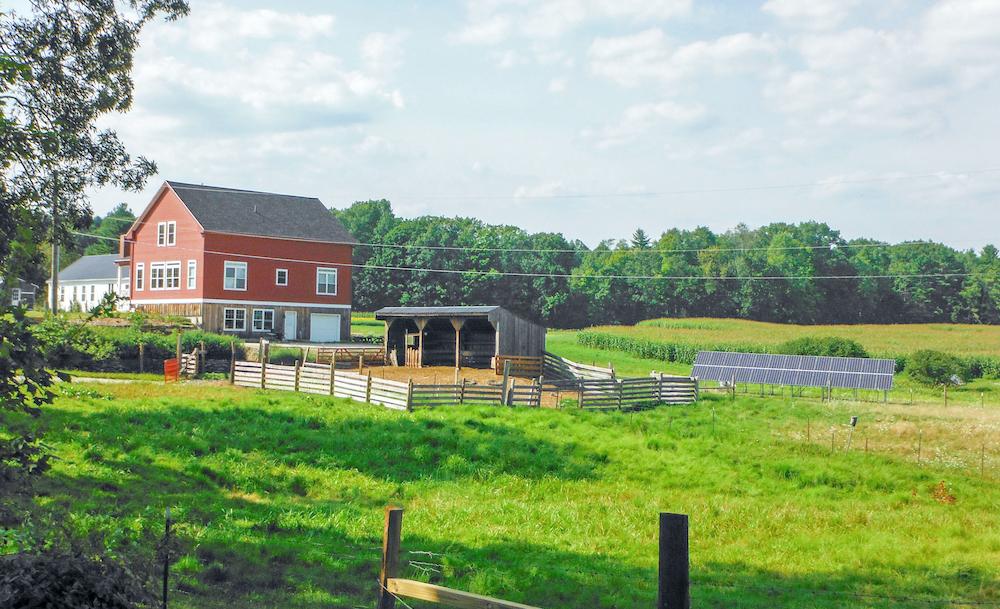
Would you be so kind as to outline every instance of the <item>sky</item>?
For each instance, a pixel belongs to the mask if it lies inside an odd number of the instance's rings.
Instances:
[[[593,245],[603,238],[627,238],[638,226],[654,236],[671,227],[729,229],[740,223],[824,221],[849,237],[867,236],[892,241],[928,238],[966,249],[1000,242],[1000,74],[1000,2],[993,0],[902,1],[898,0],[744,0],[731,2],[691,0],[470,0],[465,2],[191,1],[191,14],[181,21],[154,23],[144,33],[135,65],[136,98],[130,114],[106,118],[132,151],[156,160],[160,171],[141,194],[106,189],[92,194],[97,214],[123,201],[140,211],[164,179],[311,196],[339,209],[358,199],[387,198],[404,218],[425,214],[459,215],[567,235]]]

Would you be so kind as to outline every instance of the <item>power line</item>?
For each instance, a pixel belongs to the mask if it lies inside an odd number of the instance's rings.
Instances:
[[[844,275],[809,275],[787,276],[780,275],[762,276],[681,276],[604,274],[576,275],[569,273],[538,273],[469,269],[444,269],[348,263],[254,255],[242,253],[194,249],[172,246],[170,251],[186,251],[243,258],[295,263],[322,264],[338,267],[392,271],[462,275],[473,275],[487,277],[509,277],[563,279],[642,280],[658,280],[749,281],[815,280],[836,280],[944,278],[968,277],[972,273],[924,273],[902,274]],[[70,231],[75,234],[118,242],[114,238],[88,234],[77,231]],[[126,240],[132,244],[136,241]]]
[[[685,253],[720,253],[770,251],[788,251],[860,249],[926,246],[938,245],[934,242],[920,241],[914,241],[895,244],[881,242],[871,243],[834,243],[819,245],[774,246],[684,248],[674,248],[666,249],[653,247],[647,248],[589,249],[563,248],[510,248],[463,246],[431,245],[380,243],[354,243],[354,247],[363,247],[391,249],[444,251],[466,251],[500,253],[526,253],[549,254],[574,253],[587,254],[662,254]],[[135,219],[109,217],[101,221],[114,220],[135,223]],[[97,238],[108,238],[87,233],[85,236]],[[140,225],[149,224],[143,220]]]

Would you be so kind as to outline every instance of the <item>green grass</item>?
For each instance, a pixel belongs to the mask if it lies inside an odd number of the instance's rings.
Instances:
[[[385,322],[376,320],[373,313],[353,312],[351,318],[351,332],[353,335],[372,336],[382,336],[384,332]]]
[[[949,324],[847,325],[802,325],[770,323],[732,319],[686,318],[682,319],[657,319],[644,321],[635,326],[601,326],[593,329],[603,332],[653,340],[661,340],[695,346],[726,344],[753,344],[771,346],[805,336],[833,336],[851,339],[861,343],[871,354],[907,355],[917,350],[931,348],[960,355],[982,355],[995,356],[1000,354],[1000,326]]]
[[[109,372],[77,370],[64,370],[63,373],[67,374],[71,377],[104,379],[127,380],[139,381],[162,382],[164,378],[162,372],[156,373]]]
[[[38,521],[48,513],[74,534],[102,534],[111,548],[134,542],[152,552],[166,506],[173,508],[181,555],[174,564],[172,607],[367,607],[373,604],[384,505],[404,505],[403,557],[430,563],[442,573],[428,573],[407,561],[402,575],[545,607],[651,607],[655,599],[657,512],[665,510],[690,514],[695,606],[744,608],[945,607],[949,604],[886,600],[876,597],[959,598],[1000,603],[1000,531],[995,524],[1000,502],[996,463],[998,410],[966,406],[943,409],[753,398],[709,399],[696,406],[621,414],[498,408],[448,408],[406,414],[337,399],[215,386],[166,385],[151,395],[148,385],[73,386],[46,412],[47,440],[59,458],[39,488]],[[974,450],[979,441],[990,442],[987,478],[980,478]],[[923,465],[918,465],[910,451],[912,425],[922,430]],[[849,415],[862,415],[852,451],[844,450]],[[861,451],[863,433],[885,444],[867,454]],[[836,431],[836,450],[830,451],[830,431]]]

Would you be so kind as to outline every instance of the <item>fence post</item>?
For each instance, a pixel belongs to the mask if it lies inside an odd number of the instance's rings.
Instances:
[[[167,609],[168,605],[169,573],[169,557],[171,526],[171,520],[170,507],[165,508],[165,525],[163,543],[163,560],[162,583],[162,608]]]
[[[663,403],[664,399],[664,374],[658,371],[656,374],[658,378],[657,403]]]
[[[387,589],[387,580],[398,577],[399,571],[399,556],[401,544],[401,529],[403,512],[402,508],[387,506],[385,513],[385,519],[381,567],[379,579],[380,587],[378,593],[377,609],[395,609],[395,598]]]
[[[365,401],[370,403],[371,399],[371,395],[372,381],[371,372],[367,373],[366,386],[366,390]]]
[[[464,404],[464,400],[466,385],[466,378],[462,378],[460,389],[459,403],[460,405]]]
[[[261,362],[261,374],[260,387],[263,389],[266,385],[266,376],[267,360],[265,357]]]
[[[536,397],[535,406],[540,408],[541,407],[543,392],[543,385],[544,377],[540,375],[537,380],[538,386]]]
[[[503,374],[503,380],[501,400],[501,405],[508,405],[508,385],[510,374],[510,370],[511,364],[509,359],[504,361]]]
[[[659,526],[659,560],[657,609],[690,609],[690,593],[688,516],[682,514],[660,513]]]
[[[231,341],[231,358],[229,370],[229,383],[232,385],[235,381],[235,372],[236,356],[235,341]]]
[[[207,359],[206,350],[204,341],[199,341],[199,355],[200,355],[198,368],[196,372],[198,374],[205,372],[205,367]]]
[[[294,391],[298,392],[299,390],[300,380],[301,362],[296,361],[295,368]]]
[[[582,409],[584,405],[584,381],[581,379],[577,381],[578,383],[578,407]]]
[[[408,380],[407,396],[406,407],[408,411],[412,412],[413,408],[413,383],[412,378]]]
[[[176,339],[176,348],[175,352],[176,358],[181,363],[182,350],[181,341],[181,335],[178,331]]]
[[[618,381],[617,379],[618,391],[618,409],[622,411],[623,405],[623,382],[620,378]]]
[[[698,402],[700,399],[700,382],[698,377],[693,377],[694,390],[694,394],[695,402]]]
[[[138,346],[139,352],[139,372],[142,373],[144,372],[144,343],[140,341]]]
[[[329,395],[333,396],[335,388],[335,357],[331,357],[329,373]]]

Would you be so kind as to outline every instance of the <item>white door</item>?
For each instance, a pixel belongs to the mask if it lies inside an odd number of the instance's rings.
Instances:
[[[286,311],[284,315],[284,324],[283,339],[287,341],[293,341],[297,339],[297,312],[293,311]]]
[[[340,342],[341,315],[337,314],[318,314],[314,313],[310,315],[310,340],[313,342]]]

